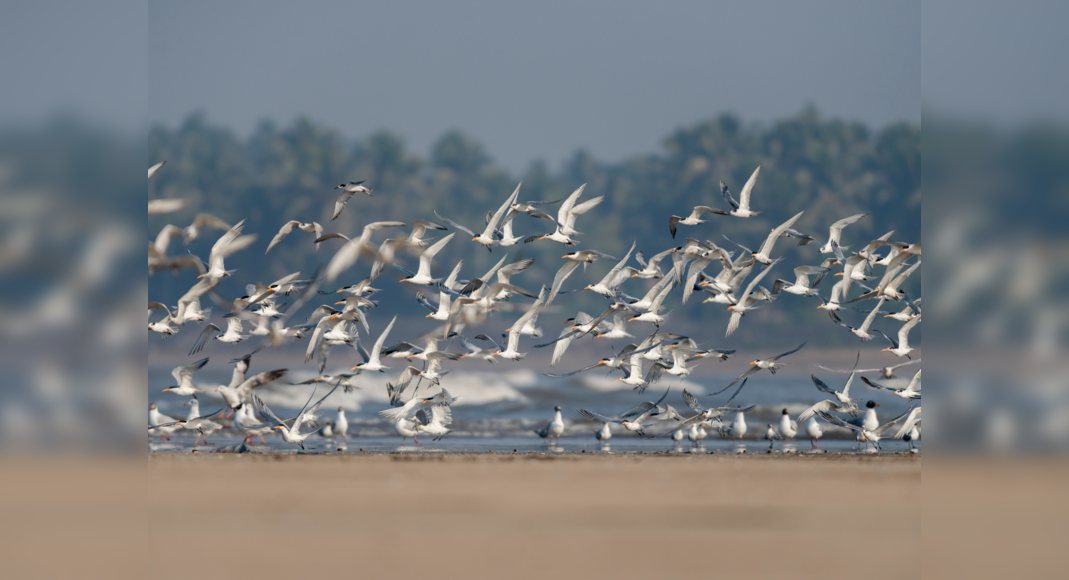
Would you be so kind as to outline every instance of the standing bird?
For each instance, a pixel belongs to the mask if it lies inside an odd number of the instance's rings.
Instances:
[[[773,428],[772,424],[767,424],[767,429],[764,435],[764,439],[768,440],[770,443],[770,451],[773,447],[775,439],[780,438],[779,433]]]
[[[148,423],[149,427],[148,432],[151,435],[159,434],[161,442],[165,436],[170,442],[170,434],[180,428],[175,419],[169,416],[160,413],[155,402],[149,405],[149,412]]]
[[[341,435],[343,442],[347,443],[347,436],[348,422],[345,413],[344,407],[339,406],[337,418],[334,424],[333,437],[336,442],[338,436]]]
[[[595,438],[603,444],[607,444],[612,437],[610,426],[610,422],[604,422],[602,428],[595,433]]]
[[[920,440],[921,436],[921,432],[920,428],[921,422],[921,407],[915,407],[910,413],[899,430],[893,438],[901,439],[907,442],[912,450],[914,449],[914,443]]]
[[[561,413],[561,408],[559,405],[555,407],[555,414],[552,420],[541,430],[535,430],[535,433],[540,437],[544,439],[548,439],[552,438],[556,440],[553,444],[559,444],[559,436],[563,433],[564,425]]]
[[[736,439],[742,440],[743,437],[747,431],[747,427],[743,411],[737,412],[734,420],[730,428],[730,432],[732,437],[733,446]]]
[[[786,440],[790,437],[792,445],[794,442],[794,438],[798,431],[798,425],[796,421],[791,420],[787,409],[783,408],[779,426],[779,432],[783,439],[784,444],[786,444]]]
[[[702,446],[702,441],[708,435],[704,428],[704,422],[696,422],[691,424],[689,433],[688,434],[688,440],[692,442],[692,447],[696,448]],[[677,430],[678,433],[682,434],[682,430]]]
[[[733,198],[726,184],[721,181],[720,186],[723,197],[733,208],[729,215],[737,217],[747,218],[756,216],[759,212],[750,211],[750,203],[751,193],[760,171],[759,165],[744,185],[740,193],[740,197],[738,202]]]
[[[811,416],[806,423],[806,433],[809,435],[813,449],[818,449],[817,442],[823,434],[823,431],[815,416]]]
[[[866,410],[861,426],[870,431],[876,429],[880,424],[876,413],[875,408],[881,406],[874,401],[870,400],[866,404]]]

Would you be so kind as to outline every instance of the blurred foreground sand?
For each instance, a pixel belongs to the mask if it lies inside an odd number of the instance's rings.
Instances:
[[[196,567],[201,578],[331,572],[337,577],[534,578],[598,578],[655,574],[763,578],[788,570],[791,578],[845,577],[863,571],[865,578],[909,577],[921,547],[921,459],[915,456],[666,456],[427,455],[317,456],[185,455],[155,454],[148,456],[149,548],[161,578],[180,578]]]

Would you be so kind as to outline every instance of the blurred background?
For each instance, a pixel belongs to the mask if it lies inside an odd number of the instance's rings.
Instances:
[[[919,242],[922,222],[935,234],[932,304],[937,304],[935,339],[979,370],[971,380],[949,375],[947,391],[1012,395],[991,421],[965,421],[989,438],[1015,432],[1024,439],[1064,442],[1059,364],[1064,334],[1058,207],[1065,203],[1065,80],[1048,72],[1042,57],[1062,48],[1052,31],[1065,9],[1053,3],[976,3],[965,13],[954,2],[847,4],[675,3],[656,11],[640,5],[545,5],[537,11],[479,3],[393,7],[320,2],[307,9],[261,3],[254,12],[237,3],[105,3],[91,8],[57,2],[5,8],[2,39],[8,80],[0,134],[3,232],[0,266],[10,281],[3,290],[4,408],[11,437],[40,425],[23,412],[64,409],[69,422],[90,416],[58,403],[74,397],[91,408],[101,394],[67,393],[75,382],[98,383],[115,402],[136,391],[137,407],[114,414],[140,426],[144,385],[128,392],[146,369],[112,360],[142,361],[161,346],[156,335],[143,342],[123,330],[145,296],[171,303],[190,283],[166,273],[143,278],[129,240],[151,239],[170,218],[134,219],[134,168],[166,158],[168,164],[149,185],[148,198],[188,197],[192,202],[178,222],[204,210],[232,222],[246,217],[249,232],[272,236],[285,218],[326,220],[335,182],[365,179],[380,192],[327,227],[349,233],[360,224],[404,213],[428,217],[433,208],[462,223],[479,224],[482,211],[522,181],[525,199],[557,198],[586,182],[588,194],[608,196],[584,232],[614,254],[634,240],[647,255],[671,244],[664,217],[715,198],[721,178],[737,190],[755,165],[763,168],[754,196],[769,208],[757,221],[682,233],[712,238],[722,233],[749,246],[776,221],[804,207],[800,229],[820,235],[834,216],[867,209],[871,215],[846,231],[858,242],[894,229],[895,238]],[[819,311],[784,301],[748,317],[749,329],[732,340],[741,348],[792,343],[805,328],[820,348],[846,350],[850,339],[817,322]],[[251,250],[241,255],[242,276],[261,281],[317,266],[316,257],[286,242],[267,260]],[[691,304],[678,312],[686,333],[720,328],[724,312]],[[929,130],[922,173],[936,194],[925,222],[920,219],[922,93]],[[560,258],[533,244],[516,248],[515,257],[537,257],[530,278],[548,277]],[[412,297],[398,293],[381,304],[385,314],[409,308]],[[466,260],[465,278],[485,268],[496,254]],[[1041,413],[1043,421],[1008,421],[1024,411]],[[190,245],[194,254],[207,254],[210,238]],[[975,401],[968,407],[988,417],[993,407]],[[441,255],[448,264],[462,248],[456,243]],[[65,42],[39,42],[43,31]],[[790,330],[766,338],[770,327]]]

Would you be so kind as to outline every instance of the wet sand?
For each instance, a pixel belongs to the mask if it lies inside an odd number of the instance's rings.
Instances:
[[[148,458],[149,554],[166,555],[171,564],[156,568],[161,578],[179,578],[195,567],[204,578],[329,573],[336,577],[531,578],[602,578],[640,575],[757,578],[909,577],[921,547],[920,456],[644,455],[591,456],[534,454],[348,455],[149,454]],[[188,552],[194,559],[179,567]]]

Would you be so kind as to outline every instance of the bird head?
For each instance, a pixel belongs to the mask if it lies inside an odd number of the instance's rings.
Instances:
[[[885,348],[880,350],[884,351],[888,351],[891,349],[889,348]]]
[[[759,363],[758,362],[756,359],[755,361],[751,361],[750,363],[751,365],[755,365]]]
[[[170,387],[163,389],[162,392],[167,392],[171,391],[171,390],[176,387]]]
[[[358,369],[359,367],[359,365],[352,367],[350,370],[354,371]]]
[[[494,351],[496,352],[492,353],[492,356],[497,355],[501,355],[501,352],[499,351]]]
[[[345,301],[338,301],[333,304],[337,305],[345,303]]]
[[[735,305],[729,305],[728,308],[728,310],[733,310],[734,306]]]
[[[476,236],[472,238],[472,241],[475,241],[479,238]]]

